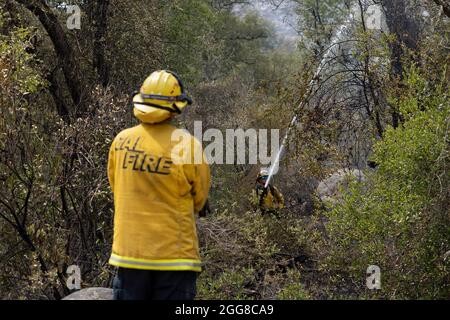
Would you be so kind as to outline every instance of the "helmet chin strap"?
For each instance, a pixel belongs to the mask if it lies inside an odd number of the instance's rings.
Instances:
[[[185,102],[189,105],[192,104],[192,99],[184,93],[182,95],[178,96],[167,96],[159,95],[147,94],[139,93],[144,100],[152,99],[153,100],[160,100],[172,102],[176,102],[180,101],[181,102]]]
[[[146,106],[163,110],[167,111],[171,113],[181,114],[181,110],[175,105],[175,103],[171,106],[173,107],[162,106],[155,104],[147,102],[133,102],[134,107],[143,112],[147,112],[151,110],[150,109],[144,110],[144,108],[140,108],[139,105]]]
[[[133,106],[139,110],[143,112],[148,112],[152,110],[149,108],[144,108],[139,106],[145,106],[159,109],[167,111],[171,113],[180,114],[182,113],[178,106],[176,106],[175,102],[173,103],[171,107],[163,106],[148,102],[138,102],[132,101]],[[146,96],[139,92],[141,91],[134,91],[132,94],[132,98],[137,95],[139,94],[143,98]],[[170,99],[164,99],[167,101]],[[187,102],[188,102],[189,105],[189,99]]]

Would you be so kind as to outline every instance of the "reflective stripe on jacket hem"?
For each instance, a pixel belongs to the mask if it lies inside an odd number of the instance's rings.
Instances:
[[[199,260],[185,259],[154,260],[149,260],[124,257],[112,254],[109,260],[109,264],[119,267],[135,269],[148,270],[178,271],[194,271],[201,272],[201,263]]]

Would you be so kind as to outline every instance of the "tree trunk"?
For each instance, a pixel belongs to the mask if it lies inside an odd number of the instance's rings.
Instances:
[[[392,59],[393,73],[401,79],[402,77],[403,68],[401,59],[403,55],[403,45],[410,49],[415,50],[417,49],[419,31],[419,27],[416,21],[408,15],[408,10],[406,4],[406,0],[398,0],[394,1],[390,0],[383,0],[383,7],[385,8],[387,24],[390,32],[396,36],[396,39],[392,46]]]
[[[404,55],[404,46],[409,49],[416,50],[417,48],[419,32],[419,28],[417,22],[408,15],[407,0],[384,0],[382,2],[386,15],[386,20],[390,33],[394,34],[397,37],[391,45],[391,80],[394,81],[396,80],[403,81],[403,66],[402,59]],[[395,129],[401,122],[401,116],[397,110],[392,110],[392,124]]]
[[[106,62],[105,55],[106,44],[107,22],[108,11],[110,0],[98,0],[95,7],[94,17],[95,31],[94,37],[93,56],[93,66],[97,73],[100,82],[105,88],[109,82],[109,71],[108,66]]]
[[[76,109],[76,114],[79,115],[83,113],[86,106],[85,95],[83,91],[83,83],[81,80],[78,65],[73,50],[68,41],[64,31],[56,16],[45,2],[44,0],[15,0],[23,5],[37,17],[47,32],[54,46],[56,54],[60,61],[63,72],[69,91]]]
[[[62,91],[59,84],[58,78],[58,74],[59,68],[55,68],[55,69],[51,71],[47,77],[47,81],[50,83],[48,88],[51,94],[53,99],[56,106],[56,110],[58,114],[66,123],[70,123],[70,114],[63,97],[61,93]]]

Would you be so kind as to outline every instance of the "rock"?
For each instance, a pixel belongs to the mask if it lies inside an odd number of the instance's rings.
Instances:
[[[348,187],[350,180],[355,179],[358,181],[364,181],[364,175],[362,171],[357,169],[340,169],[332,174],[331,176],[320,182],[316,190],[317,194],[322,201],[322,202],[334,204],[336,203],[340,196],[340,191],[339,193],[341,187],[345,189]]]
[[[92,288],[88,288],[77,291],[63,298],[62,300],[113,300],[113,290],[109,288],[94,287]]]

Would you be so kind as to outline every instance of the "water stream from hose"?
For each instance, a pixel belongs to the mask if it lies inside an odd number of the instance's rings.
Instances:
[[[340,43],[343,36],[345,32],[349,27],[350,22],[353,20],[354,14],[353,11],[342,25],[338,29],[332,39],[329,46],[324,53],[316,71],[311,81],[309,82],[307,90],[303,97],[301,102],[297,108],[294,116],[291,121],[286,133],[282,141],[281,147],[278,151],[276,156],[269,170],[269,174],[264,188],[268,188],[269,185],[274,176],[278,171],[281,159],[284,154],[289,137],[292,130],[295,126],[297,124],[299,111],[304,107],[309,100],[314,88],[315,84],[320,81],[319,77],[321,73],[327,64],[330,58],[332,58],[333,51],[335,46]]]

